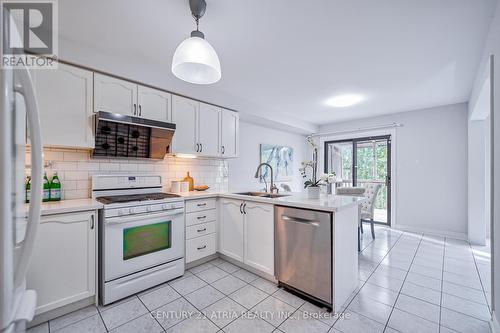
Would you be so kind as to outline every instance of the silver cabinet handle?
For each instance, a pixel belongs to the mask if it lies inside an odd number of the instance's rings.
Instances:
[[[308,224],[313,226],[318,227],[319,225],[318,221],[295,217],[292,217],[284,215],[282,216],[282,220],[299,223]]]
[[[91,225],[90,229],[93,230],[95,225],[94,218],[95,220],[94,215],[91,215]]]
[[[207,216],[205,215],[203,216],[198,216],[197,219],[201,220],[202,219],[206,219]]]
[[[244,203],[243,204],[243,212],[246,216],[247,213],[246,208],[246,204],[247,206],[246,202]]]
[[[202,207],[207,205],[207,203],[198,203],[197,205],[198,207]]]
[[[207,230],[208,229],[204,228],[202,229],[198,229],[197,232],[203,232]]]
[[[242,211],[243,203],[241,203],[240,206],[240,213],[243,214],[243,209]]]
[[[208,245],[204,245],[200,247],[197,247],[198,250],[202,250],[206,248],[207,246]]]
[[[200,144],[198,143],[196,143],[196,152],[200,152]]]
[[[142,116],[142,107],[143,106],[139,105],[139,116]]]
[[[204,151],[203,150],[203,147],[201,142],[200,144],[200,152]]]
[[[134,109],[133,114],[136,115],[137,113],[137,105],[135,102],[133,105]]]
[[[221,146],[222,154],[225,154],[225,147],[223,146]]]

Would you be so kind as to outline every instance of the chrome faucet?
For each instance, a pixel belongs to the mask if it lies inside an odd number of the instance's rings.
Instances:
[[[274,183],[273,174],[273,169],[271,165],[267,163],[261,163],[257,168],[255,175],[255,178],[259,178],[259,172],[262,166],[266,166],[269,167],[270,171],[270,193],[274,193],[274,192],[278,193],[279,191],[279,190]],[[266,193],[267,191],[267,184],[266,186]]]

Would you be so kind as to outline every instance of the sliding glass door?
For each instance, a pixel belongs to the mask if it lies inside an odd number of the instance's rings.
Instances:
[[[390,200],[391,186],[391,140],[390,136],[378,136],[336,141],[331,141],[325,142],[325,162],[324,169],[325,173],[335,172],[337,176],[337,186],[366,186],[369,184],[377,184],[379,189],[375,200],[374,215],[374,221],[380,223],[390,225],[390,214],[391,204]]]

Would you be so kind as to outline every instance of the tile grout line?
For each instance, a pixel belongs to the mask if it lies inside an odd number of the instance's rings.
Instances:
[[[388,327],[391,328],[388,324],[392,315],[393,311],[396,307],[396,305],[400,295],[401,295],[401,291],[403,287],[407,277],[409,273],[414,260],[422,242],[422,241],[424,234],[422,234],[421,233],[419,242],[415,251],[412,259],[407,271],[406,272],[405,277],[396,297],[394,304],[391,309],[390,313],[388,317],[385,325],[384,330],[385,331]],[[399,238],[398,241],[399,243]]]
[[[470,243],[468,243],[471,250],[475,268],[478,275],[482,290],[486,303],[490,313],[491,315],[491,308],[488,301],[484,287],[483,283],[483,279],[481,277],[478,266],[476,261],[476,257],[474,253],[474,251]],[[491,278],[491,272],[490,274],[490,280]],[[491,257],[490,260],[491,262]]]
[[[149,311],[148,307],[144,303],[140,298],[138,295],[137,297],[139,300],[148,311],[148,312],[150,316],[152,315],[152,311]],[[156,317],[157,316],[152,316],[154,320],[158,323],[165,333],[166,332],[166,328],[165,330],[164,328],[161,324]],[[178,299],[177,297],[176,301]],[[167,303],[168,304],[171,302]],[[140,318],[139,316],[138,318]]]
[[[441,325],[442,309],[443,295],[444,279],[445,265],[447,241],[447,237],[444,237],[443,252],[442,275],[441,273],[441,286],[440,299],[439,318],[439,327],[438,329],[440,333],[441,331]]]
[[[405,232],[401,232],[398,237],[394,244],[390,247],[386,253],[378,263],[374,270],[373,270],[367,278],[363,283],[361,287],[356,291],[354,295],[344,308],[345,309],[341,312],[343,313],[347,310],[349,306],[358,295],[359,293],[366,284],[370,278],[378,268],[381,264],[381,263],[400,240],[404,233]],[[331,327],[333,327],[337,322],[340,318],[337,318]],[[367,246],[375,241],[373,239]],[[367,318],[369,318],[361,314],[358,314]],[[363,252],[366,248],[366,247],[361,251],[360,252]],[[358,312],[351,310],[350,310],[356,313]],[[359,257],[359,252],[358,254]]]

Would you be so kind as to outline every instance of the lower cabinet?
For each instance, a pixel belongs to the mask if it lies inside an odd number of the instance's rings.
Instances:
[[[200,199],[187,201],[185,206],[186,212],[186,263],[190,263],[199,259],[215,254],[216,250],[216,219],[217,215],[215,198],[210,198],[208,199]]]
[[[220,245],[219,252],[254,268],[271,275],[274,275],[274,209],[273,205],[253,202],[229,199],[221,199],[220,234]]]
[[[37,290],[37,303],[36,314],[43,313],[95,295],[96,289],[96,230],[97,224],[96,215],[94,211],[42,216],[36,239],[34,253],[27,276],[27,288]]]

